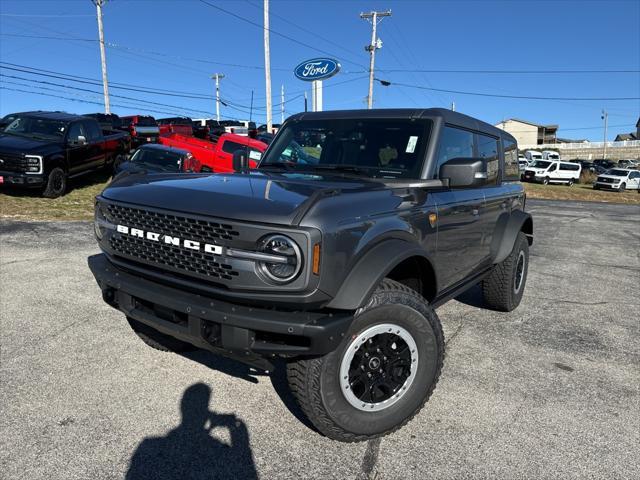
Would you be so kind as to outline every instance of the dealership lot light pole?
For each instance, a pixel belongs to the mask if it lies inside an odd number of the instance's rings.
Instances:
[[[225,75],[221,73],[214,73],[211,78],[215,80],[216,100],[216,119],[219,123],[220,119],[220,97],[219,80],[225,77]]]
[[[267,131],[271,133],[272,125],[272,106],[271,83],[270,60],[269,31],[269,0],[264,0],[264,44],[265,66],[266,105],[266,117]]]
[[[106,0],[95,0],[93,2],[96,6],[99,38],[99,42],[101,58],[102,80],[103,84],[104,102],[105,113],[110,114],[110,104],[107,73],[106,58],[104,38],[102,16],[102,6]]]

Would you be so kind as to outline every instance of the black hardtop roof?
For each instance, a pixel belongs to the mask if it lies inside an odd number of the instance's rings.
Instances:
[[[160,144],[146,144],[139,147],[138,149],[148,150],[152,150],[165,151],[179,154],[184,155],[191,153],[186,150]]]
[[[57,111],[31,111],[27,112],[21,112],[14,115],[21,115],[38,118],[66,121],[84,120],[87,118],[81,115],[71,114],[65,112]]]
[[[378,109],[340,110],[317,112],[305,112],[294,115],[288,120],[307,120],[354,119],[360,118],[367,119],[397,119],[428,118],[441,117],[445,123],[476,131],[487,133],[494,136],[503,137],[515,141],[514,137],[505,131],[497,128],[490,124],[464,114],[443,108],[400,108],[396,109]]]

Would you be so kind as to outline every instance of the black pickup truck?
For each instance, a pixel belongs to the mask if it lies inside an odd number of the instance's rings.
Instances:
[[[66,191],[68,179],[105,167],[110,168],[124,159],[130,148],[129,136],[123,132],[103,131],[95,119],[61,112],[45,112],[40,111],[15,114],[4,117],[8,120],[0,133],[0,186],[27,187],[41,188],[44,197],[54,198],[63,195]]]
[[[95,231],[102,253],[87,260],[106,302],[124,313],[133,329],[150,347],[179,352],[197,346],[270,371],[284,357],[289,384],[302,409],[321,433],[340,441],[357,441],[377,437],[398,429],[416,415],[432,393],[442,370],[445,343],[435,308],[480,283],[487,307],[508,312],[519,306],[525,287],[533,228],[531,216],[525,212],[525,195],[519,179],[517,142],[511,135],[479,120],[444,109],[340,111],[295,114],[284,123],[256,169],[248,171],[241,151],[234,154],[237,174],[128,176],[114,182],[96,199]]]

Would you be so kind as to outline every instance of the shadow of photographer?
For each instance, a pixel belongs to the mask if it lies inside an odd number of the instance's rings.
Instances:
[[[152,479],[156,480],[191,479],[258,479],[249,440],[248,431],[243,421],[231,414],[217,414],[209,410],[211,391],[210,387],[202,383],[196,383],[185,390],[181,402],[181,423],[164,437],[146,437],[138,446],[131,459],[128,471],[125,478],[129,480]],[[216,433],[218,437],[230,439],[228,443],[213,437],[212,432]]]

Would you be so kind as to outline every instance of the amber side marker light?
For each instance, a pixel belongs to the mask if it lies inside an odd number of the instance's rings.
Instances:
[[[319,275],[320,263],[320,251],[321,253],[320,244],[318,243],[314,245],[313,250],[313,255],[312,270],[313,274],[318,275]]]

